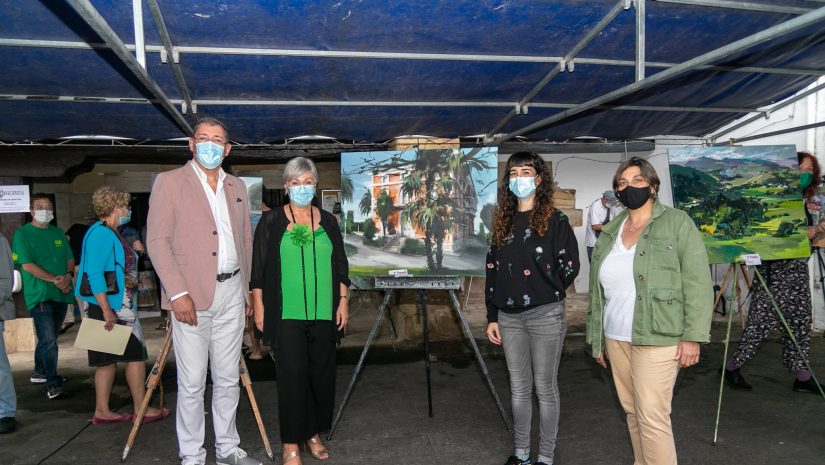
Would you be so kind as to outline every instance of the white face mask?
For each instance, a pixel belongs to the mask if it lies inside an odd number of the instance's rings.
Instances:
[[[51,222],[54,218],[54,214],[53,210],[35,210],[33,217],[35,221],[42,224],[46,224]]]

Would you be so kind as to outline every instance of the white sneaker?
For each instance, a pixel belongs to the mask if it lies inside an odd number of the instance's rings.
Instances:
[[[225,457],[216,457],[217,465],[262,465],[261,461],[252,458],[242,449],[237,447]]]

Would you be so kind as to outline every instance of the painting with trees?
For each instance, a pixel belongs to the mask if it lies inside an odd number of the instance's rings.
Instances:
[[[668,150],[674,206],[687,212],[702,233],[710,263],[735,263],[742,254],[758,253],[763,261],[806,257],[810,255],[803,201],[799,183],[798,165],[795,146],[790,145],[765,146],[689,147]]]
[[[496,199],[497,148],[446,148],[446,149],[343,153],[341,164],[342,175],[341,192],[345,245],[352,275],[386,275],[389,269],[407,269],[412,275],[483,275],[484,259],[489,243],[492,214]]]

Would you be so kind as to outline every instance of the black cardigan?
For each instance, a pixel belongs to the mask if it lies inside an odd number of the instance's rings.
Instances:
[[[281,206],[264,213],[256,228],[254,239],[250,289],[262,289],[264,306],[264,336],[273,348],[277,347],[277,339],[278,329],[282,316],[281,276],[282,270],[280,255],[280,243],[289,223],[288,217]],[[345,253],[343,239],[336,218],[329,212],[321,210],[320,225],[326,232],[332,244],[331,266],[333,277],[333,325],[335,321],[336,310],[340,299],[340,284],[350,285],[348,274],[348,261]],[[296,270],[292,263],[287,270],[300,274],[300,264]],[[340,334],[334,330],[336,341],[340,340]]]

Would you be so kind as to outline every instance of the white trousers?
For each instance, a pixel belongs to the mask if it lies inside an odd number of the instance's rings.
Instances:
[[[223,282],[216,282],[216,290],[211,307],[204,311],[197,311],[198,326],[193,326],[179,322],[173,317],[173,345],[176,359],[178,388],[176,426],[181,463],[206,463],[206,452],[203,446],[205,432],[204,405],[205,383],[208,363],[211,370],[212,390],[212,414],[216,452],[220,456],[227,456],[240,442],[235,422],[240,393],[239,380],[239,365],[245,317],[245,303],[240,274]]]

